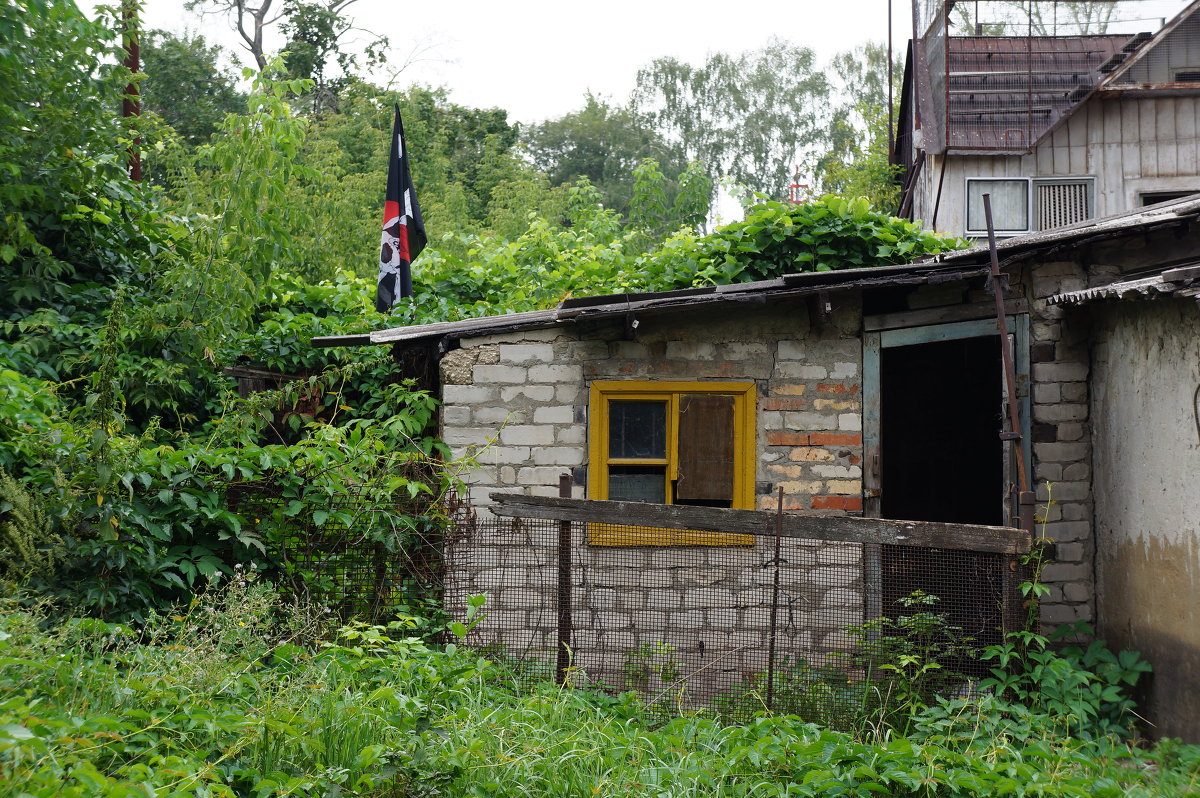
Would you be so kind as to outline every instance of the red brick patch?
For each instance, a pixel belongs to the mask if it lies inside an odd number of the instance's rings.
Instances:
[[[859,391],[859,384],[829,383],[823,383],[817,385],[817,390],[822,393],[839,394],[857,394]]]
[[[810,437],[809,433],[803,433],[776,431],[768,431],[766,437],[768,445],[779,446],[808,446]]]

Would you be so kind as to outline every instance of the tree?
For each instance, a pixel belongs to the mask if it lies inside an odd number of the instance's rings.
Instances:
[[[285,18],[281,27],[288,39],[284,49],[284,61],[290,76],[312,80],[315,88],[307,95],[314,113],[318,114],[336,104],[338,92],[351,78],[352,72],[357,66],[357,57],[344,47],[344,39],[354,28],[348,18],[341,12],[355,0],[321,3],[302,0],[285,0]],[[375,66],[384,63],[388,38],[376,35],[364,48],[368,66]],[[334,64],[341,69],[341,76],[335,78],[330,71]]]
[[[824,143],[824,152],[815,160],[814,173],[821,192],[865,197],[880,211],[894,213],[899,197],[899,187],[895,179],[896,169],[891,165],[889,155],[887,50],[882,44],[869,43],[854,50],[836,54],[830,66],[835,79],[832,94],[837,99],[832,108]],[[904,73],[898,68],[891,74],[898,76]]]
[[[582,175],[599,191],[606,206],[621,214],[627,213],[634,194],[633,170],[646,159],[654,159],[669,182],[676,183],[687,166],[682,144],[668,142],[653,129],[651,120],[627,107],[610,105],[607,101],[588,93],[583,108],[559,118],[526,128],[522,134],[522,141],[535,166],[547,175],[552,186],[575,182]]]
[[[816,68],[813,51],[773,38],[763,49],[736,54],[716,53],[699,67],[670,58],[659,58],[638,73],[632,109],[647,116],[653,128],[668,141],[682,145],[688,159],[704,164],[713,178],[728,178],[750,190],[779,197],[789,184],[794,166],[825,134],[823,107],[831,92],[826,76]]]
[[[4,88],[0,111],[0,246],[0,322],[20,319],[37,309],[68,307],[76,301],[68,287],[71,283],[106,287],[139,274],[147,252],[166,238],[160,225],[140,224],[150,209],[150,202],[130,185],[126,169],[127,130],[113,124],[113,113],[131,77],[127,68],[98,66],[120,62],[121,52],[114,41],[115,19],[104,16],[92,23],[68,0],[19,0],[0,5],[0,83]]]
[[[187,0],[187,9],[227,17],[250,53],[259,71],[266,68],[269,54],[264,43],[264,34],[269,27],[280,24],[288,40],[285,50],[289,55],[286,64],[292,76],[312,80],[323,93],[329,89],[328,71],[331,59],[339,65],[346,77],[356,58],[346,49],[348,35],[357,30],[350,22],[346,12],[358,0],[283,0],[277,4],[276,0],[259,0],[258,6],[251,6],[244,0]],[[385,37],[372,34],[374,38],[366,47],[367,58],[373,63],[382,63],[387,41]]]
[[[962,35],[1019,36],[1030,34],[1037,36],[1075,35],[1098,35],[1106,33],[1118,10],[1118,4],[1109,0],[1082,0],[1075,2],[1059,2],[1055,0],[1001,0],[985,3],[982,7],[977,3],[956,4],[953,9],[954,23]]]
[[[207,141],[227,114],[240,112],[245,106],[245,95],[238,90],[235,77],[223,67],[222,62],[229,54],[220,46],[208,44],[202,36],[191,34],[179,36],[157,29],[144,36],[141,43],[142,69],[146,76],[140,84],[143,111],[155,112],[188,144],[194,146]]]

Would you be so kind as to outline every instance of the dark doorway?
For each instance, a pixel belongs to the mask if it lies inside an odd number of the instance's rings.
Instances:
[[[1001,429],[1002,391],[1000,353],[997,338],[992,336],[933,342],[883,349],[880,362],[882,490],[880,512],[886,518],[998,525],[1003,524],[1003,446],[998,434]]]
[[[886,518],[994,525],[1004,524],[1004,448],[999,436],[1002,426],[1002,369],[997,337],[985,336],[884,348],[880,360],[880,392],[881,515]],[[944,615],[947,622],[977,646],[1000,642],[1001,615],[995,596],[1002,595],[1002,561],[995,555],[893,546],[881,546],[882,612],[893,618],[926,608]],[[979,676],[983,666],[968,656],[941,663],[944,668]],[[939,597],[935,606],[904,609],[900,602],[917,590]]]

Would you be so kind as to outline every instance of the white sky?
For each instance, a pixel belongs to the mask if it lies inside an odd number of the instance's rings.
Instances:
[[[348,10],[359,26],[390,36],[392,70],[416,53],[417,60],[395,78],[395,89],[416,83],[447,86],[454,101],[468,106],[505,108],[511,121],[531,122],[556,117],[581,107],[587,90],[623,102],[633,87],[638,68],[661,56],[672,56],[697,64],[711,51],[737,52],[762,46],[772,35],[814,49],[820,62],[867,41],[886,42],[889,0],[799,0],[737,4],[724,0],[610,0],[606,3],[581,3],[568,0],[526,0],[399,3],[395,0],[359,0]],[[189,28],[249,58],[225,20],[203,19],[184,10],[183,0],[145,0],[144,26],[181,32]],[[911,25],[909,0],[894,0],[895,51],[902,53]],[[278,31],[267,49],[283,46]],[[377,82],[388,83],[387,75],[376,75]]]

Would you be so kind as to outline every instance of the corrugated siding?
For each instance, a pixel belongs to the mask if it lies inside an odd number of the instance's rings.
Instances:
[[[1043,141],[1032,154],[1003,156],[949,156],[936,227],[937,231],[961,235],[965,227],[965,182],[967,177],[1095,177],[1095,216],[1107,216],[1137,207],[1137,197],[1142,192],[1200,190],[1200,97],[1125,98],[1115,99],[1094,98]],[[923,203],[915,207],[915,217],[930,220],[937,191],[941,158],[927,165],[924,191],[915,198]]]

